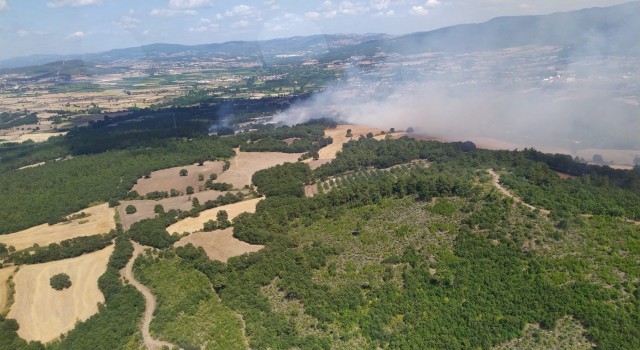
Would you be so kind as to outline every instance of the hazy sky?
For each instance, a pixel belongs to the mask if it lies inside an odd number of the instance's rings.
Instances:
[[[254,40],[303,35],[334,33],[379,33],[400,34],[434,29],[454,24],[480,22],[499,16],[511,15],[542,14],[598,6],[607,6],[628,2],[627,0],[529,0],[525,1],[507,0],[352,0],[348,1],[252,0],[233,1],[205,0],[0,0],[0,59],[35,54],[99,52],[114,48],[130,47],[159,42],[168,43],[193,44],[221,42],[232,40]]]

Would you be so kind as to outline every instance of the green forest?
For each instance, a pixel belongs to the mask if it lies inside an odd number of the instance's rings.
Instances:
[[[157,217],[136,222],[131,228],[9,254],[14,262],[26,264],[65,259],[116,244],[106,271],[98,281],[105,298],[97,313],[52,344],[28,343],[17,337],[17,322],[0,317],[0,349],[136,349],[140,347],[139,323],[145,306],[141,293],[121,280],[119,272],[133,256],[132,240],[155,248],[138,257],[134,266],[135,276],[156,294],[159,303],[150,329],[154,336],[184,348],[323,349],[492,349],[525,336],[528,325],[540,325],[540,334],[565,329],[567,317],[583,328],[576,337],[601,349],[640,349],[640,168],[624,170],[581,164],[566,156],[544,154],[529,148],[521,151],[492,151],[477,149],[471,143],[442,143],[405,138],[377,140],[366,137],[348,142],[335,160],[312,170],[306,163],[287,163],[254,173],[252,182],[257,192],[230,194],[185,211],[157,209]],[[88,141],[105,125],[95,125],[39,145],[32,144],[0,146],[0,233],[8,233],[39,224],[60,222],[68,215],[93,203],[138,198],[130,190],[137,179],[159,169],[233,157],[235,147],[253,151],[312,152],[331,142],[321,131],[335,124],[324,121],[284,128],[269,128],[230,136],[189,133],[190,121],[180,135],[141,137],[129,144],[117,144],[116,139],[154,126],[147,120],[110,129],[99,142]],[[258,252],[231,258],[225,263],[210,260],[202,248],[172,246],[180,237],[165,230],[170,224],[210,208],[259,196],[264,195],[254,214],[243,213],[231,221],[209,222],[211,231],[232,224],[234,238],[266,247]],[[534,210],[497,191],[488,170],[500,173],[500,183]],[[320,190],[314,197],[305,197],[304,186],[314,186]],[[17,171],[20,166],[44,160],[46,165]],[[565,181],[556,171],[576,176]],[[158,123],[167,122],[161,112]]]

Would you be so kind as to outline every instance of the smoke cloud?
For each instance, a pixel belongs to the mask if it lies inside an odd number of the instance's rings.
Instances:
[[[590,159],[594,153],[605,154],[605,159],[620,164],[633,164],[633,158],[640,153],[640,104],[637,94],[640,62],[635,58],[594,57],[568,60],[560,56],[558,49],[529,47],[516,50],[502,50],[472,54],[426,56],[422,55],[387,61],[363,69],[357,69],[358,63],[351,64],[346,77],[324,91],[276,116],[276,120],[290,124],[300,123],[312,118],[329,117],[345,122],[398,130],[413,127],[420,135],[447,140],[472,140],[482,147],[507,149],[533,147],[544,151],[566,153]],[[415,67],[405,68],[407,62],[413,62]]]

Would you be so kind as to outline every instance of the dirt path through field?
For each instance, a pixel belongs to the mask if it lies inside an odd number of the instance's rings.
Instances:
[[[133,265],[137,256],[143,252],[144,247],[136,242],[132,242],[134,247],[133,256],[127,264],[125,268],[120,271],[122,277],[123,277],[139,291],[143,294],[146,303],[146,307],[141,326],[141,330],[146,348],[151,350],[162,349],[162,347],[168,347],[169,349],[173,349],[175,345],[167,342],[152,338],[149,331],[150,323],[151,323],[156,306],[156,301],[154,296],[151,292],[149,288],[139,282],[134,278],[133,271]]]
[[[512,198],[516,202],[521,204],[525,206],[531,210],[538,210],[544,215],[549,215],[551,211],[544,209],[538,208],[525,202],[520,198],[516,196],[507,189],[503,187],[500,183],[500,176],[492,169],[487,169],[488,173],[492,176],[492,182],[496,189],[507,197]]]

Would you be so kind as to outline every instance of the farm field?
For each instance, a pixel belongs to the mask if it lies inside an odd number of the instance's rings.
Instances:
[[[193,205],[192,198],[198,198],[198,201],[202,204],[209,200],[214,200],[226,193],[213,190],[206,190],[208,191],[197,192],[192,195],[186,196],[181,196],[166,198],[159,200],[130,200],[122,201],[118,209],[118,210],[123,227],[126,231],[134,223],[147,218],[151,218],[155,216],[154,208],[157,204],[162,205],[165,211],[173,209],[187,211],[191,209]],[[125,210],[128,205],[134,205],[137,211],[133,214],[126,214]]]
[[[251,213],[255,212],[257,203],[264,198],[257,198],[222,206],[221,206],[201,212],[198,217],[189,217],[167,227],[167,232],[172,233],[176,232],[181,233],[186,232],[193,233],[202,230],[204,223],[210,220],[216,220],[216,216],[219,211],[224,210],[228,213],[228,219],[232,221],[235,217],[244,212]]]
[[[195,164],[171,168],[155,171],[150,174],[150,178],[141,178],[134,186],[132,190],[137,192],[143,196],[150,192],[159,191],[164,191],[169,192],[172,188],[185,193],[186,186],[191,186],[197,191],[200,185],[201,187],[211,174],[221,175],[222,171],[223,162],[216,162],[208,161],[203,163],[203,167]],[[187,176],[179,176],[180,169],[185,169],[189,172]],[[197,179],[202,173],[204,180],[200,181]]]
[[[247,253],[257,252],[265,246],[259,245],[252,245],[237,239],[233,237],[233,228],[228,228],[223,230],[215,230],[211,232],[195,232],[183,238],[173,245],[177,247],[184,246],[190,243],[197,247],[202,247],[205,251],[210,259],[225,262],[230,258]]]
[[[333,139],[333,143],[318,150],[319,159],[315,160],[309,159],[305,161],[309,164],[312,169],[314,169],[325,163],[329,162],[335,158],[337,153],[342,150],[344,144],[352,140],[356,140],[361,136],[365,136],[370,132],[374,134],[374,136],[380,136],[383,130],[378,128],[365,126],[366,125],[352,125],[354,124],[347,125],[343,124],[336,127],[337,128],[325,129],[325,137],[330,137]],[[347,130],[351,129],[351,137],[346,137],[347,131]]]
[[[83,321],[98,312],[98,303],[104,302],[104,297],[98,287],[98,279],[106,270],[109,257],[113,250],[113,245],[100,251],[74,258],[41,264],[22,266],[14,277],[15,289],[15,300],[7,317],[16,319],[20,326],[18,333],[22,338],[29,341],[35,340],[47,343],[74,328],[77,321]],[[60,291],[55,290],[49,285],[49,280],[54,274],[65,273],[70,276],[72,284],[70,288]]]
[[[230,159],[231,168],[218,176],[217,182],[231,183],[235,189],[241,189],[247,186],[251,185],[251,177],[256,172],[270,167],[288,162],[297,162],[301,154],[297,153],[265,152],[242,152],[235,148],[236,156]]]
[[[31,247],[35,244],[45,246],[51,243],[57,243],[67,239],[104,233],[108,233],[110,230],[115,229],[114,209],[109,207],[106,203],[85,209],[72,215],[79,214],[83,212],[89,216],[53,225],[43,224],[17,232],[0,236],[0,243],[4,243],[8,246],[13,246],[18,250]]]

